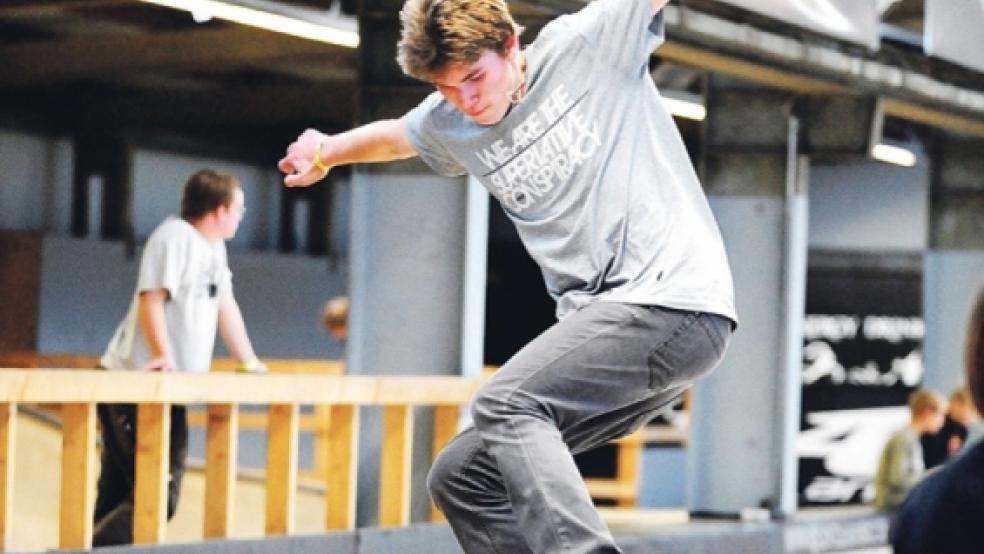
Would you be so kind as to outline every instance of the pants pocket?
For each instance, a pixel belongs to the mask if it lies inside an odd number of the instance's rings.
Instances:
[[[650,371],[650,388],[657,390],[685,386],[710,373],[719,363],[725,351],[731,332],[731,321],[724,317],[700,312],[689,312],[684,314],[675,331],[648,355],[648,363]]]

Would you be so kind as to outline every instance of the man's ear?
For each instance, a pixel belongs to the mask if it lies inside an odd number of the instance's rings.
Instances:
[[[518,35],[512,34],[507,40],[505,45],[506,47],[506,57],[509,58],[515,56],[519,51],[519,42]]]

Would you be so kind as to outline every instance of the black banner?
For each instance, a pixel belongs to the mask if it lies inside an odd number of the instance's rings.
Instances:
[[[798,490],[801,506],[867,502],[874,496],[871,484],[881,449],[891,433],[908,421],[907,396],[921,383],[923,372],[921,345],[923,336],[921,258],[913,256],[847,255],[812,254],[808,271],[802,378],[802,414],[797,449],[800,461]]]

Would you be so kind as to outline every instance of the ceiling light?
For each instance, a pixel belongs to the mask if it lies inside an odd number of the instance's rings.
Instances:
[[[703,121],[706,116],[706,109],[703,104],[693,99],[678,98],[675,93],[672,97],[664,95],[662,98],[665,105],[672,115],[683,118],[698,121]]]
[[[195,9],[191,11],[192,18],[195,22],[201,24],[210,21],[213,17],[213,13],[203,10]]]
[[[330,25],[328,21],[318,22],[319,17],[310,10],[304,10],[304,19],[293,15],[283,15],[273,10],[281,11],[275,3],[252,1],[248,7],[245,2],[238,4],[213,0],[142,0],[148,3],[195,13],[207,13],[217,18],[302,38],[354,48],[359,45],[359,36],[357,31]],[[251,5],[263,6],[263,9]],[[296,13],[303,12],[297,8]]]
[[[872,155],[874,159],[884,162],[906,167],[911,167],[915,165],[917,161],[916,155],[908,149],[885,144],[877,144],[872,149]]]

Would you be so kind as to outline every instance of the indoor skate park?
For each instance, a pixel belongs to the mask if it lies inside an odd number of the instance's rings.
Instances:
[[[442,512],[427,495],[427,474],[439,452],[472,420],[472,396],[522,347],[556,322],[555,303],[508,215],[475,178],[440,176],[419,159],[335,167],[312,188],[286,188],[277,165],[288,143],[310,126],[332,135],[380,118],[400,118],[435,88],[404,76],[395,61],[401,0],[9,0],[0,4],[0,546],[7,552],[262,553],[456,554],[463,551]],[[890,514],[875,506],[875,478],[885,442],[909,421],[909,395],[926,388],[947,397],[964,384],[965,339],[973,301],[984,284],[984,53],[984,3],[977,0],[672,0],[662,11],[666,41],[651,54],[648,71],[677,127],[725,244],[740,323],[719,366],[648,424],[622,438],[574,457],[591,498],[622,551],[636,553],[889,553]],[[187,176],[206,166],[236,176],[246,201],[237,233],[225,242],[239,309],[263,371],[249,371],[219,339],[210,372],[106,371],[100,357],[131,302],[147,237],[178,208]],[[94,547],[95,508],[104,444],[98,405],[135,403],[137,411],[131,545]],[[548,22],[586,6],[582,0],[524,0],[507,3],[528,44]],[[187,406],[187,460],[175,513],[168,513],[170,431],[173,405]],[[343,334],[325,320],[326,302],[347,298]]]

